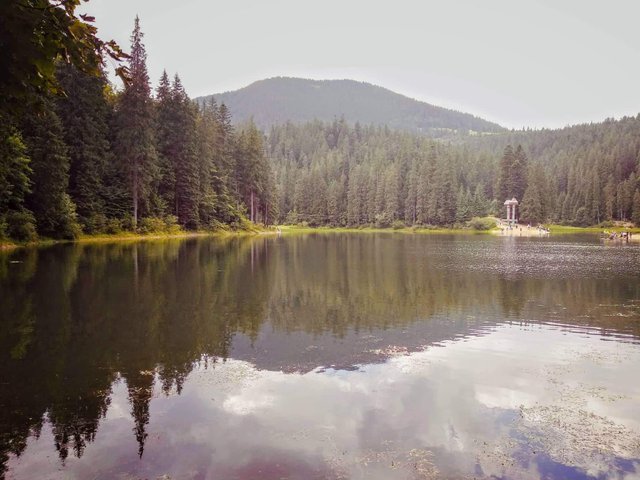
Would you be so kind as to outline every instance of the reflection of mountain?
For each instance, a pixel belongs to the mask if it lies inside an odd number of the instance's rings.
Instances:
[[[554,245],[540,251],[540,243],[524,242],[504,248],[503,239],[376,235],[315,235],[306,237],[211,240],[87,246],[79,245],[20,251],[0,258],[0,379],[0,455],[23,452],[29,435],[38,435],[45,418],[51,423],[60,458],[65,459],[71,450],[77,457],[94,438],[109,407],[113,382],[120,377],[126,382],[135,435],[142,456],[150,417],[149,405],[155,383],[166,394],[180,391],[195,362],[213,362],[230,357],[252,361],[259,369],[308,371],[316,367],[334,365],[342,368],[382,360],[390,346],[411,351],[441,341],[472,335],[501,322],[549,321],[597,327],[603,335],[629,335],[640,339],[640,324],[619,315],[638,315],[628,300],[640,298],[640,287],[631,250],[581,250],[579,260],[564,261],[574,255],[571,245]],[[627,261],[619,255],[631,255]]]

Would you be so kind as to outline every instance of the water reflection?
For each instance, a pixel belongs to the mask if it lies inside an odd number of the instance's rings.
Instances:
[[[501,475],[538,478],[546,468],[550,478],[634,471],[639,457],[637,439],[640,398],[629,374],[639,367],[637,342],[640,337],[640,257],[638,248],[605,249],[594,243],[481,237],[435,237],[388,235],[323,235],[287,238],[232,239],[68,247],[20,251],[0,258],[0,344],[2,348],[0,403],[0,441],[4,468],[17,478],[49,477],[65,461],[60,477],[109,477],[126,473],[153,478],[166,474],[182,478],[344,478],[426,478],[430,475]],[[611,447],[594,460],[593,443],[571,444],[557,452],[574,425],[594,424],[593,435],[612,437]],[[607,429],[608,421],[625,433],[627,444]],[[558,344],[564,354],[557,356],[548,346]],[[58,455],[43,460],[54,444]]]

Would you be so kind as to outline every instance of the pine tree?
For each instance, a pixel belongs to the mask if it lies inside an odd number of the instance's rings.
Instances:
[[[132,47],[129,61],[130,79],[119,99],[116,115],[116,152],[123,168],[127,173],[131,198],[133,227],[136,228],[140,214],[150,210],[151,184],[158,175],[153,118],[153,106],[149,81],[146,65],[146,54],[139,20],[136,16],[134,29],[131,39]]]
[[[469,221],[474,215],[473,200],[470,192],[462,187],[460,187],[458,191],[456,203],[456,211],[455,220],[459,223],[463,223]]]
[[[344,225],[345,221],[344,215],[341,206],[344,201],[344,192],[343,183],[339,180],[332,180],[327,189],[327,210],[328,222],[330,225],[339,226]]]
[[[385,215],[392,221],[394,221],[400,218],[400,210],[401,208],[399,203],[400,181],[400,174],[398,170],[398,166],[396,164],[392,164],[387,169],[384,183],[385,187],[384,210]]]
[[[201,187],[200,168],[198,157],[197,126],[197,108],[188,97],[177,74],[169,89],[167,84],[168,78],[163,74],[158,92],[157,139],[161,162],[161,177],[159,187],[163,202],[167,209],[177,217],[180,225],[189,229],[197,229],[200,223],[199,208]]]
[[[239,201],[243,203],[249,214],[249,219],[254,222],[258,222],[260,210],[264,208],[267,199],[271,194],[266,184],[270,174],[270,169],[265,156],[262,136],[253,122],[250,122],[241,133],[236,146],[234,181]]]
[[[472,216],[479,217],[485,217],[488,213],[489,207],[486,195],[484,189],[482,185],[478,184],[476,187],[472,202]]]
[[[436,214],[435,191],[432,187],[432,183],[435,181],[434,176],[434,167],[435,158],[431,154],[428,159],[422,162],[418,170],[416,190],[416,222],[419,224],[425,224],[434,223]]]
[[[518,145],[513,156],[513,162],[510,170],[511,178],[510,184],[511,186],[511,190],[509,198],[514,197],[520,201],[523,197],[527,186],[527,182],[528,160],[521,145]]]
[[[513,195],[513,180],[512,169],[514,161],[514,153],[511,145],[507,145],[504,150],[504,152],[499,165],[498,182],[497,190],[499,197],[497,198],[498,202],[502,202],[508,199],[511,199]]]
[[[197,152],[199,175],[199,203],[198,208],[201,225],[208,227],[214,226],[218,219],[219,203],[228,199],[218,197],[218,193],[224,186],[218,172],[216,163],[217,153],[216,149],[219,132],[216,116],[216,103],[202,106],[197,119]]]
[[[79,227],[76,222],[75,206],[67,193],[69,177],[69,158],[67,154],[67,148],[63,140],[62,124],[54,111],[52,102],[48,99],[43,99],[41,111],[36,110],[25,116],[22,126],[22,130],[27,148],[27,152],[31,160],[33,187],[31,192],[26,199],[26,204],[35,217],[39,234],[53,238],[73,239],[79,235]]]
[[[241,213],[234,204],[233,196],[231,192],[230,179],[231,166],[233,162],[233,148],[234,136],[228,113],[220,113],[221,109],[217,105],[213,97],[209,104],[204,106],[203,113],[203,127],[207,133],[208,143],[213,140],[214,144],[207,147],[213,155],[211,169],[211,178],[212,186],[216,199],[216,220],[228,224],[238,224],[241,219]]]
[[[436,184],[435,193],[437,205],[436,216],[436,222],[442,225],[451,224],[455,221],[456,205],[456,188],[455,179],[450,162],[441,162],[436,177]]]
[[[174,160],[176,179],[177,214],[179,223],[189,229],[198,229],[200,222],[199,212],[200,194],[200,168],[197,155],[196,119],[197,111],[195,104],[191,102],[183,87],[179,77],[175,75],[172,87],[172,94],[178,108],[178,123],[181,127],[178,132],[182,135],[178,139],[178,158]]]
[[[172,157],[177,155],[173,148],[175,142],[174,137],[177,126],[175,123],[176,119],[174,101],[171,89],[171,83],[165,69],[160,79],[156,94],[155,136],[158,160],[157,158],[159,179],[158,186],[158,195],[161,202],[161,208],[166,213],[171,213],[175,214],[175,190],[176,186],[175,172]]]
[[[407,174],[406,188],[405,209],[404,217],[406,223],[413,225],[416,224],[417,218],[417,195],[418,177],[417,168],[414,162],[414,164]]]
[[[633,207],[632,220],[635,225],[640,227],[640,189],[639,189],[635,191],[633,199]]]
[[[234,181],[233,174],[235,167],[235,162],[234,158],[235,146],[234,129],[231,120],[231,115],[226,105],[223,102],[217,109],[217,117],[219,128],[218,150],[219,160],[219,169],[231,192],[237,192],[237,187],[231,183]]]
[[[107,214],[106,205],[115,203],[113,179],[107,176],[108,166],[113,160],[109,138],[109,126],[111,110],[104,92],[108,85],[105,76],[90,76],[69,65],[61,65],[58,69],[58,77],[61,85],[68,94],[57,99],[56,108],[64,127],[64,140],[67,146],[70,162],[68,191],[76,207],[80,223],[91,233],[103,229]]]
[[[29,193],[31,181],[29,180],[32,171],[29,165],[30,160],[27,154],[27,150],[21,135],[13,128],[8,125],[0,125],[0,212],[15,211],[21,210],[24,206],[24,198]]]
[[[362,186],[362,175],[360,166],[355,166],[352,171],[349,172],[349,179],[347,197],[347,221],[349,225],[358,225],[362,223],[363,198],[361,194],[363,189]]]
[[[3,118],[0,111],[0,238],[8,237],[17,240],[34,240],[36,233],[33,216],[25,207],[25,197],[30,193],[31,182],[30,178],[32,171],[29,164],[30,160],[27,154],[27,149],[19,132],[9,124],[7,119]]]
[[[531,182],[528,187],[521,202],[520,217],[523,221],[533,224],[538,224],[544,221],[544,214],[543,203],[541,193],[537,182]]]

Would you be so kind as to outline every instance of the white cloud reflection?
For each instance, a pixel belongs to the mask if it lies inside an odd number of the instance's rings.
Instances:
[[[96,438],[81,459],[70,458],[63,470],[46,478],[105,478],[127,472],[149,477],[224,479],[261,478],[356,478],[379,479],[430,478],[441,474],[533,478],[570,478],[588,474],[608,478],[638,478],[640,451],[640,387],[637,381],[640,358],[639,345],[603,341],[598,337],[542,325],[533,327],[501,326],[486,335],[453,342],[351,371],[313,371],[302,375],[256,370],[249,363],[232,360],[209,369],[196,369],[190,376],[181,395],[156,395],[151,405],[151,416],[144,456],[138,461],[131,421],[125,422],[120,413],[130,411],[125,388],[115,386],[111,409]],[[22,457],[9,462],[11,478],[43,478],[57,460],[50,436],[46,431],[39,440],[32,440]]]

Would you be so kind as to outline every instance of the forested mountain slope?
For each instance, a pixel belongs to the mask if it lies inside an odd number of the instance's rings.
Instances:
[[[385,125],[391,128],[416,133],[426,133],[432,136],[448,136],[454,131],[494,132],[505,131],[500,126],[469,114],[451,110],[415,100],[375,85],[351,80],[313,80],[296,78],[278,77],[255,82],[239,90],[198,98],[199,102],[214,97],[219,104],[224,103],[230,110],[235,120],[241,123],[252,118],[259,128],[265,129],[287,122],[301,123],[314,120],[329,121],[343,116],[349,124]]]

